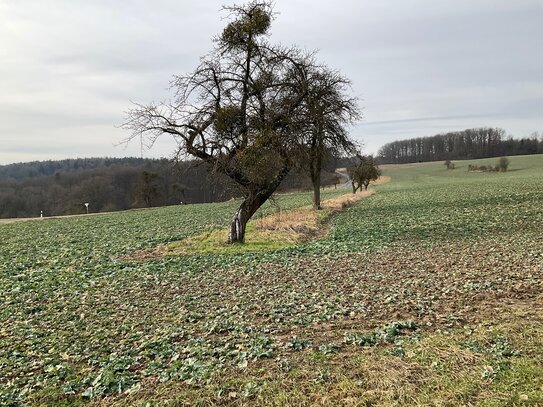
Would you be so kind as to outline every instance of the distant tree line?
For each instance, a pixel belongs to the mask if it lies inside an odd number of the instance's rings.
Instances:
[[[506,135],[505,130],[497,128],[476,128],[455,132],[451,132],[428,137],[424,137],[401,140],[386,144],[379,151],[377,160],[381,163],[408,163],[430,161],[462,159],[473,159],[502,156],[539,154],[543,153],[543,136],[534,132],[530,137],[517,139]]]
[[[218,202],[242,196],[237,187],[226,177],[210,176],[207,165],[196,160],[177,162],[165,159],[119,158],[86,158],[11,164],[0,167],[0,218],[27,217],[38,217],[43,210],[44,216],[79,214],[85,213],[85,202],[89,203],[90,212],[99,212],[123,210],[127,209],[188,203]],[[310,177],[294,172],[282,182],[280,191],[311,188]],[[337,182],[333,169],[336,164],[332,158],[323,174],[323,183],[330,186]]]

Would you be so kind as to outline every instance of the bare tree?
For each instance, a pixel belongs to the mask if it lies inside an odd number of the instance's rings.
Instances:
[[[134,138],[146,139],[152,145],[157,138],[164,134],[172,135],[178,142],[178,156],[193,156],[209,164],[215,173],[225,174],[243,188],[244,199],[231,222],[228,243],[244,242],[247,222],[276,189],[294,165],[297,158],[295,152],[300,143],[295,118],[299,117],[308,91],[294,81],[301,66],[307,63],[308,57],[298,50],[271,45],[267,39],[273,15],[271,3],[267,1],[252,1],[246,5],[225,7],[230,20],[221,35],[216,38],[214,50],[206,56],[192,74],[175,77],[171,84],[175,94],[172,101],[158,104],[138,105],[129,111],[124,127],[132,132],[127,141]]]
[[[502,157],[498,160],[497,169],[501,172],[506,172],[509,166],[510,162],[510,160],[506,157]]]
[[[374,157],[370,155],[371,156],[358,156],[358,163],[350,167],[348,170],[349,175],[351,179],[353,194],[359,189],[363,186],[366,191],[371,181],[377,180],[381,175],[381,171],[375,162]]]
[[[144,170],[142,173],[139,188],[139,192],[138,197],[146,207],[151,207],[153,204],[156,198],[160,195],[158,189],[157,182],[159,178],[159,174]]]
[[[347,126],[355,123],[361,116],[357,99],[348,95],[351,84],[349,80],[338,72],[316,64],[311,61],[304,65],[298,65],[299,84],[302,91],[307,93],[301,112],[302,116],[297,119],[300,127],[299,132],[304,135],[303,146],[304,163],[307,167],[313,186],[313,209],[320,209],[320,201],[321,173],[324,161],[329,157],[344,155],[354,155],[357,150],[356,143],[349,137]]]

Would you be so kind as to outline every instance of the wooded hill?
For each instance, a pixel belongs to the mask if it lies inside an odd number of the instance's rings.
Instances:
[[[0,166],[0,218],[27,217],[38,217],[43,210],[44,216],[64,215],[85,213],[84,203],[88,202],[90,212],[102,212],[154,206],[161,206],[186,203],[218,202],[241,196],[241,192],[227,177],[215,174],[211,177],[206,165],[197,161],[174,162],[164,159],[120,158],[85,158],[56,161],[48,161],[21,163]],[[293,173],[281,184],[281,190],[308,189],[311,181],[304,175]],[[336,176],[333,172],[336,164],[330,163],[329,172],[323,172],[325,184],[335,184]]]
[[[401,140],[386,144],[379,150],[378,157],[380,163],[406,163],[460,159],[473,159],[504,156],[539,154],[543,153],[543,137],[535,133],[530,137],[517,139],[506,135],[505,130],[497,128],[477,128],[441,134],[430,137],[424,137]]]

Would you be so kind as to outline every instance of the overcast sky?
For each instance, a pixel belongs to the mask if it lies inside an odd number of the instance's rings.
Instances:
[[[481,126],[502,127],[515,136],[526,136],[535,131],[543,131],[543,0],[275,0],[275,10],[279,13],[272,27],[272,40],[309,49],[319,49],[319,59],[352,79],[354,93],[362,99],[364,119],[351,133],[365,144],[367,152],[375,153],[382,144],[396,139],[431,135],[441,132]],[[167,86],[172,75],[186,73],[196,67],[200,57],[212,48],[211,38],[222,30],[225,23],[219,7],[232,2],[209,0],[0,0],[0,164],[24,161],[99,156],[140,156],[139,143],[115,146],[128,134],[118,127],[131,101],[144,103],[162,100],[168,96]],[[173,149],[172,141],[165,137],[154,148],[143,153],[145,157],[169,156]]]

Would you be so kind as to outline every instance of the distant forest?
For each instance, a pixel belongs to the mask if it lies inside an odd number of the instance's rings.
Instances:
[[[455,132],[451,132],[428,137],[415,138],[397,141],[384,145],[379,151],[378,155],[379,163],[406,163],[460,159],[473,159],[502,156],[543,154],[543,137],[535,133],[530,137],[517,139],[506,135],[505,130],[490,128],[476,128]]]
[[[174,162],[164,159],[120,158],[88,158],[22,163],[0,166],[0,218],[29,217],[38,217],[43,210],[43,216],[50,216],[86,213],[85,203],[89,203],[89,212],[99,212],[123,210],[127,209],[188,203],[218,202],[241,196],[241,192],[226,177],[216,175],[210,176],[206,165],[196,161]],[[310,184],[309,178],[293,172],[281,185],[281,191],[309,188]],[[328,185],[338,182],[337,175],[333,173],[336,162],[330,163],[329,172],[324,171],[323,178]]]

